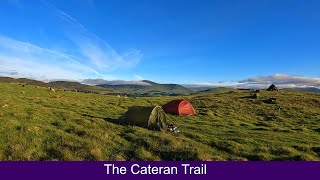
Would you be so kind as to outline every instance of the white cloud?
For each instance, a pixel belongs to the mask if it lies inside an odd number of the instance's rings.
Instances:
[[[279,87],[281,88],[296,87],[316,87],[320,88],[320,78],[314,78],[299,76],[293,76],[285,74],[275,74],[273,75],[267,76],[263,76],[250,78],[246,80],[240,81],[242,83],[259,86],[266,86],[271,84],[275,84]]]
[[[184,86],[189,87],[194,87],[192,88],[201,87],[225,87],[253,89],[264,89],[268,88],[271,84],[275,84],[277,87],[282,88],[298,88],[311,87],[320,88],[320,78],[314,78],[299,76],[293,76],[285,74],[275,74],[273,75],[248,78],[248,79],[236,82],[216,82],[198,83],[186,85]]]
[[[196,86],[206,86],[221,87],[234,87],[239,86],[244,84],[245,83],[233,82],[207,82],[203,83],[199,83],[193,84],[196,88]]]

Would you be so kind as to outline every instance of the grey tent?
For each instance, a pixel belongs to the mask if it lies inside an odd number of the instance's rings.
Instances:
[[[273,84],[266,90],[269,91],[278,91],[278,88]]]
[[[163,110],[160,106],[152,107],[132,106],[134,107],[130,107],[128,111],[122,116],[117,121],[121,124],[130,125],[134,125],[146,128],[148,129],[162,131],[167,129],[166,125],[167,121],[165,112]]]

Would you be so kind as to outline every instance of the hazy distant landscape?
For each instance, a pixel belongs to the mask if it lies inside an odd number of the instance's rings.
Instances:
[[[201,85],[190,85],[168,84],[162,84],[146,80],[138,81],[105,81],[97,83],[97,80],[84,80],[79,82],[65,81],[56,81],[46,82],[24,78],[19,78],[1,77],[0,75],[0,82],[14,83],[19,84],[19,83],[45,87],[52,87],[58,89],[70,91],[80,91],[86,93],[92,93],[103,94],[116,95],[131,96],[136,97],[145,96],[149,97],[154,96],[167,96],[188,95],[201,92],[209,92],[220,87]],[[285,90],[320,93],[320,89],[313,87],[298,87],[294,88],[282,88]],[[225,87],[225,89],[247,89],[245,88],[239,88],[235,87],[231,88]]]

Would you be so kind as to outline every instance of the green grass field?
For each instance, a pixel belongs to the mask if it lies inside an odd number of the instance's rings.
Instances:
[[[211,92],[182,97],[156,97],[126,98],[94,94],[88,94],[72,92],[51,92],[46,89],[29,85],[25,87],[14,84],[0,83],[0,160],[139,160],[320,160],[320,94],[288,91],[269,92],[265,91],[261,92],[258,99],[251,98],[252,92],[247,91]],[[193,104],[198,114],[194,116],[183,117],[168,115],[170,120],[179,128],[180,133],[162,132],[151,131],[140,127],[118,125],[115,121],[131,107],[135,105],[148,106],[161,105],[175,98],[186,98]],[[277,97],[277,104],[268,104],[263,101],[271,97]]]

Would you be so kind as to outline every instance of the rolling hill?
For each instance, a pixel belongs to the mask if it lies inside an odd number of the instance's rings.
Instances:
[[[107,93],[114,92],[111,89],[99,87],[97,86],[91,86],[82,84],[78,82],[62,81],[55,81],[47,83],[48,86],[60,88],[70,90],[76,90],[81,92],[85,92],[102,93]]]
[[[48,83],[40,81],[24,78],[18,78],[4,77],[0,77],[0,82],[9,83],[20,84],[34,85],[32,86],[49,87],[56,88],[73,91],[76,90],[82,92],[102,93],[104,93],[102,94],[114,92],[110,89],[94,86],[91,86],[79,83],[80,82],[62,81],[56,81],[48,82]]]
[[[0,82],[9,83],[21,83],[37,86],[48,87],[48,85],[44,82],[30,79],[24,78],[18,78],[4,77],[0,77]]]
[[[237,89],[230,88],[224,87],[216,87],[218,88],[214,88],[203,90],[204,91],[199,91],[198,94],[203,94],[208,93],[212,94],[217,93],[215,94],[220,93],[227,93],[232,91],[236,91]]]
[[[193,92],[189,89],[177,84],[160,84],[150,81],[146,80],[142,81],[115,81],[95,80],[91,80],[90,79],[90,83],[95,82],[103,82],[109,84],[88,85],[83,83],[88,83],[89,80],[84,80],[83,82],[61,81],[44,82],[25,78],[16,78],[18,79],[7,77],[0,77],[0,82],[13,83],[20,83],[37,86],[46,87],[50,87],[68,90],[74,91],[75,90],[82,92],[86,92],[99,93],[113,95],[141,96],[169,96],[184,95],[188,95]]]
[[[294,160],[320,160],[320,110],[320,94],[292,91],[262,91],[258,99],[252,99],[252,91],[232,91],[224,93],[211,92],[175,97],[170,96],[156,97],[127,98],[97,94],[89,94],[63,91],[53,92],[30,85],[25,87],[8,83],[0,83],[0,160],[40,160],[47,161],[58,160],[71,161],[90,160],[186,160],[227,160],[262,161],[279,160],[283,161]],[[130,126],[118,125],[117,120],[132,106],[151,106],[162,105],[171,100],[180,98],[187,99],[192,103],[197,112],[197,116],[176,116],[167,114],[168,120],[178,127],[181,133],[151,131],[137,126]],[[276,98],[276,102],[272,104],[265,102],[271,97]]]
[[[150,81],[145,80],[140,82],[146,83],[142,85],[140,84],[117,84],[119,85],[111,84],[107,84],[97,85],[100,87],[110,88],[129,95],[136,96],[169,96],[184,95],[188,95],[192,93],[193,92],[189,89],[177,84],[159,84],[151,81]]]

